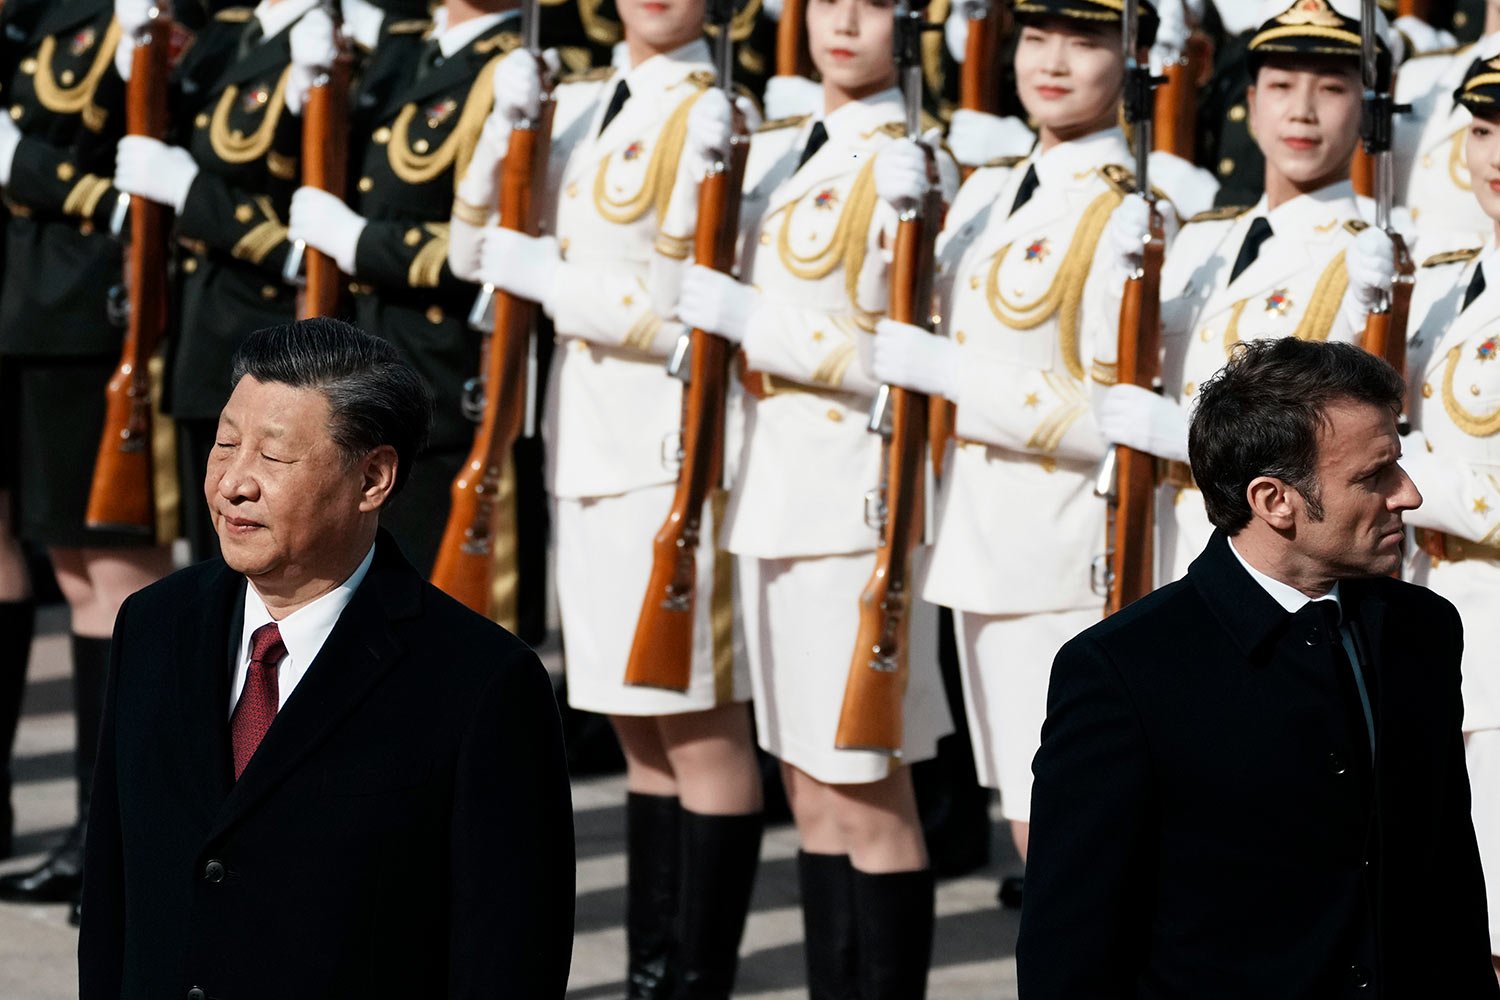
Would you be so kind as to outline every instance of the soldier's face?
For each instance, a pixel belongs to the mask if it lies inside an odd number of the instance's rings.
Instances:
[[[1025,24],[1018,38],[1014,64],[1018,93],[1029,115],[1035,119],[1041,129],[1044,145],[1079,137],[1113,126],[1117,118],[1124,66],[1119,30],[1086,28],[1069,21],[1059,19]]]
[[[1466,162],[1471,175],[1472,188],[1482,210],[1500,228],[1500,116],[1492,117],[1474,117],[1469,130],[1466,149]]]
[[[810,0],[806,7],[809,47],[813,62],[823,77],[824,83],[855,99],[876,93],[896,84],[896,73],[892,45],[894,7],[890,0]]]
[[[705,9],[703,0],[617,0],[617,9],[626,33],[632,39],[658,52],[667,52],[690,42],[702,34]]]
[[[1251,129],[1266,158],[1267,169],[1303,188],[1346,176],[1358,138],[1362,84],[1357,67],[1327,63],[1286,64],[1268,63],[1261,68],[1247,95]]]

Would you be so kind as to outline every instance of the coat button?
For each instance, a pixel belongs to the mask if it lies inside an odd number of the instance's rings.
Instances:
[[[1317,645],[1321,640],[1321,632],[1318,628],[1314,627],[1307,632],[1304,639],[1306,645],[1311,646]]]
[[[187,991],[187,1000],[205,1000],[206,994],[201,988],[193,987]]]
[[[1368,987],[1370,981],[1368,971],[1360,965],[1356,964],[1350,967],[1350,981],[1353,986],[1359,989],[1364,989]]]
[[[1340,755],[1336,753],[1330,753],[1328,756],[1328,763],[1331,772],[1336,775],[1341,775],[1345,773],[1347,769],[1345,764]]]
[[[211,883],[217,884],[224,880],[226,873],[226,869],[223,863],[218,860],[211,860],[205,865],[204,872],[204,879]]]

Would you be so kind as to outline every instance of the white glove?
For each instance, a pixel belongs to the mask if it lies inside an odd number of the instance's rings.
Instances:
[[[778,76],[772,77],[767,81],[764,94],[765,117],[772,120],[818,113],[823,107],[823,92],[820,84],[799,76]]]
[[[1188,218],[1211,209],[1220,187],[1218,180],[1212,173],[1182,158],[1168,152],[1157,150],[1149,154],[1149,170],[1153,185],[1165,192],[1179,211],[1182,218]]]
[[[976,167],[1000,157],[1025,155],[1035,146],[1036,136],[1018,117],[1002,117],[981,112],[960,109],[954,112],[950,124],[947,141],[956,161],[965,166]]]
[[[181,212],[199,168],[188,150],[166,144],[156,139],[139,136],[125,136],[119,142],[116,160],[115,185],[120,191],[171,207],[177,212]]]
[[[701,181],[709,166],[727,156],[733,131],[733,110],[726,95],[718,88],[707,89],[694,103],[687,118],[687,134],[684,152],[684,167],[694,179]]]
[[[1154,42],[1150,52],[1150,65],[1153,71],[1158,73],[1165,67],[1181,60],[1191,33],[1182,0],[1158,0],[1156,5],[1159,22]]]
[[[877,155],[872,169],[877,195],[899,213],[913,207],[924,198],[931,185],[927,173],[927,155],[917,143],[909,139],[902,139],[890,144]]]
[[[1111,215],[1101,244],[1111,253],[1110,262],[1116,274],[1122,278],[1132,273],[1141,265],[1145,244],[1150,228],[1150,207],[1141,195],[1132,193],[1126,196]]]
[[[540,114],[541,84],[540,68],[534,56],[528,50],[519,48],[512,51],[501,60],[493,76],[494,114],[512,123],[536,118]]]
[[[316,188],[301,187],[294,193],[291,203],[287,237],[292,241],[301,240],[309,246],[326,254],[334,259],[343,273],[352,275],[355,270],[356,251],[359,239],[368,224],[367,220],[355,212],[336,196]]]
[[[472,157],[455,191],[458,199],[471,206],[492,209],[497,200],[498,171],[508,150],[508,144],[512,129],[512,122],[508,116],[492,112],[486,119]]]
[[[132,70],[135,34],[149,21],[149,12],[155,4],[155,0],[115,0],[114,6],[115,18],[121,28],[121,36],[114,55],[115,66],[118,74],[122,79],[128,82]]]
[[[1420,18],[1410,15],[1397,17],[1393,26],[1408,42],[1412,51],[1408,53],[1408,57],[1418,54],[1456,48],[1458,44],[1456,37],[1448,31],[1436,28]]]
[[[285,95],[287,110],[294,115],[300,115],[314,81],[319,74],[332,66],[338,55],[334,26],[327,13],[315,6],[299,19],[289,33],[291,64]]]
[[[944,24],[944,38],[949,54],[955,62],[962,64],[966,56],[970,21],[982,19],[987,15],[989,6],[984,0],[956,0]]]
[[[1252,3],[1245,0],[1213,0],[1213,4],[1219,15],[1222,24],[1227,34],[1237,35],[1257,27],[1266,19],[1262,15],[1263,4]]]
[[[14,160],[22,135],[17,127],[8,115],[0,115],[0,186],[9,185]]]
[[[533,237],[523,233],[497,227],[488,227],[483,232],[480,254],[479,279],[509,293],[546,306],[562,267],[561,254],[555,237]]]
[[[1352,326],[1362,327],[1369,311],[1391,292],[1395,273],[1394,252],[1392,242],[1385,232],[1372,227],[1362,231],[1347,250],[1345,261],[1349,284],[1343,304],[1346,318]]]
[[[343,27],[346,35],[358,45],[367,50],[373,50],[378,42],[385,15],[384,10],[367,0],[342,0]]]
[[[762,5],[762,10],[764,14],[774,22],[780,22],[783,6],[783,0],[763,0]]]
[[[723,273],[701,265],[693,265],[683,278],[678,305],[678,317],[684,325],[718,335],[735,343],[741,343],[750,331],[753,314],[762,303],[762,292]]]
[[[1165,459],[1182,462],[1188,462],[1188,417],[1179,402],[1135,385],[1119,384],[1107,388],[1098,407],[1096,417],[1101,434],[1113,444],[1122,445]]]
[[[883,383],[930,395],[957,400],[962,358],[959,347],[949,339],[912,325],[883,318],[877,324],[873,351],[872,368],[875,378]]]

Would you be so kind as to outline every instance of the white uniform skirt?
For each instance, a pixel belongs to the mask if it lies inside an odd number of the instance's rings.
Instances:
[[[859,598],[875,566],[874,552],[809,558],[759,559],[742,555],[739,561],[741,605],[752,676],[760,746],[773,755],[825,784],[863,784],[886,778],[894,764],[892,758],[878,752],[835,749],[835,736],[858,627]],[[904,742],[900,762],[909,764],[935,756],[937,740],[953,730],[937,661],[937,611],[934,605],[914,598],[910,624],[909,682],[904,705]],[[919,549],[916,569],[925,565],[926,551]]]
[[[736,615],[734,557],[716,547],[719,519],[713,518],[715,503],[707,504],[697,559],[698,581],[690,687],[684,692],[625,685],[624,676],[652,565],[652,542],[670,510],[675,487],[669,484],[649,487],[614,496],[554,500],[558,598],[570,705],[578,709],[612,715],[645,716],[689,713],[749,699],[750,685],[742,631]]]
[[[1041,728],[1045,718],[1051,665],[1062,645],[1100,620],[1101,610],[1089,609],[1013,616],[1000,616],[954,611],[955,629],[962,674],[964,695],[979,781],[983,786],[1000,790],[1002,815],[1011,820],[1029,822],[1033,760],[1040,745]]]

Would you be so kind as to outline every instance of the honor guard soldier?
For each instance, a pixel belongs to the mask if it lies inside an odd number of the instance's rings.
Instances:
[[[1500,59],[1474,60],[1453,99],[1473,115],[1464,146],[1466,173],[1473,178],[1473,196],[1491,226],[1482,243],[1429,256],[1418,274],[1408,358],[1409,379],[1408,408],[1414,430],[1404,441],[1402,462],[1423,496],[1423,505],[1405,516],[1418,529],[1408,562],[1409,577],[1455,603],[1464,623],[1463,687],[1465,747],[1473,796],[1472,814],[1489,900],[1500,900],[1500,668],[1493,655],[1500,638],[1496,601],[1500,593],[1500,257],[1496,251],[1500,225]],[[1491,903],[1489,924],[1491,953],[1500,974],[1500,908]]]
[[[288,250],[287,219],[300,165],[301,134],[300,111],[317,66],[330,64],[333,51],[333,25],[314,0],[263,0],[256,8],[232,7],[219,11],[175,70],[172,90],[170,143],[140,136],[121,140],[116,177],[120,190],[173,208],[181,251],[178,264],[180,302],[170,363],[169,405],[178,423],[184,496],[196,498],[203,482],[219,413],[229,395],[230,360],[240,340],[255,330],[293,321],[296,292],[280,276]],[[205,505],[191,501],[184,505],[184,527],[196,558],[218,552]],[[122,14],[139,8],[144,0],[116,0]]]
[[[1359,6],[1356,0],[1270,0],[1261,11],[1268,15],[1248,46],[1252,83],[1246,96],[1249,120],[1266,161],[1266,188],[1254,207],[1220,209],[1189,220],[1167,255],[1162,281],[1163,396],[1130,385],[1111,388],[1101,407],[1101,425],[1110,440],[1169,460],[1165,486],[1159,496],[1158,580],[1178,580],[1213,532],[1187,464],[1187,415],[1198,387],[1224,366],[1237,342],[1276,337],[1360,342],[1369,309],[1390,287],[1394,270],[1390,240],[1382,233],[1367,229],[1348,174],[1359,133],[1362,93]],[[1389,37],[1382,14],[1381,38]]]
[[[510,54],[496,71],[496,113],[454,204],[452,255],[455,269],[543,307],[558,335],[544,417],[555,531],[557,588],[571,705],[610,716],[627,761],[627,989],[629,998],[729,996],[762,836],[761,787],[746,704],[750,689],[734,607],[732,560],[718,545],[722,496],[706,503],[696,558],[693,639],[685,691],[629,685],[624,680],[653,562],[653,541],[673,505],[683,389],[664,364],[684,329],[654,311],[647,283],[662,218],[687,155],[688,115],[715,79],[700,0],[619,0],[625,35],[622,65],[565,79],[550,95],[555,107],[547,178],[536,177],[544,237],[486,225],[494,214],[494,169],[509,145],[512,123],[537,121],[544,93],[537,57],[527,49]]]
[[[897,216],[876,192],[885,154],[900,149],[894,169],[926,176],[926,160],[915,147],[900,143],[906,110],[893,57],[893,8],[880,0],[827,0],[806,7],[809,48],[822,80],[819,112],[768,125],[753,136],[745,180],[739,278],[694,265],[683,280],[678,308],[683,323],[739,343],[745,369],[741,435],[731,433],[730,452],[738,457],[725,524],[727,547],[737,555],[761,746],[779,759],[801,842],[798,864],[812,996],[921,997],[930,960],[933,883],[907,765],[932,758],[951,721],[936,662],[936,609],[913,594],[907,616],[908,681],[902,709],[902,745],[895,757],[872,750],[838,749],[836,735],[859,627],[861,593],[874,570],[879,537],[870,497],[882,487],[882,439],[867,430],[870,401],[879,385],[870,367],[871,331],[888,306],[889,241]],[[939,159],[949,193],[956,184],[956,165],[944,155]],[[686,255],[669,237],[660,249],[666,257]]]
[[[301,187],[292,199],[290,237],[328,254],[352,280],[356,325],[395,344],[433,391],[436,408],[430,443],[413,467],[404,498],[392,507],[385,522],[415,566],[425,573],[432,569],[448,510],[450,484],[465,460],[475,429],[464,409],[464,386],[480,369],[480,339],[466,324],[479,287],[456,276],[448,264],[449,222],[457,180],[473,157],[493,101],[494,65],[519,42],[517,11],[505,0],[440,6],[434,23],[388,17],[359,86],[351,130],[355,179],[347,204],[329,192]]]
[[[116,142],[125,128],[124,90],[114,57],[128,26],[116,21],[110,0],[75,0],[67,3],[9,0],[0,16],[7,45],[19,56],[0,83],[8,114],[0,115],[0,184],[9,213],[0,309],[0,484],[12,489],[13,525],[21,537],[46,547],[70,610],[79,820],[39,868],[0,878],[0,900],[35,902],[75,901],[81,884],[83,846],[112,630],[117,610],[127,596],[171,569],[169,553],[153,533],[86,526],[86,512],[105,419],[105,392],[121,357],[122,331],[110,316],[109,292],[121,279],[122,245],[110,232],[118,195],[112,182]],[[0,664],[0,736],[8,750],[14,728],[26,656],[19,650]],[[9,805],[0,810],[0,847],[10,843]],[[13,561],[7,586],[13,596],[25,592]]]

